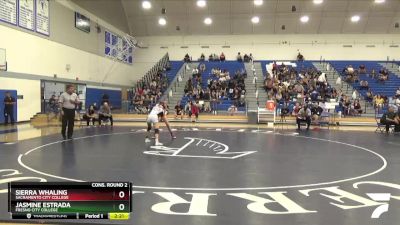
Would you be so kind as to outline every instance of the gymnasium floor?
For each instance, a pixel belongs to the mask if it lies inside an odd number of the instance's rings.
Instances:
[[[400,165],[399,136],[374,133],[375,127],[318,129],[297,131],[291,126],[275,127],[232,124],[204,124],[178,123],[173,125],[178,138],[172,141],[166,129],[162,131],[161,140],[166,147],[160,148],[144,143],[144,123],[117,123],[114,127],[93,127],[76,129],[73,141],[61,141],[58,126],[43,126],[36,128],[29,124],[24,124],[13,127],[0,126],[0,190],[6,188],[6,180],[43,181],[132,181],[134,186],[133,209],[131,219],[120,224],[213,224],[217,225],[270,224],[278,225],[301,224],[307,225],[318,224],[330,225],[345,224],[396,224],[400,219]],[[7,195],[0,191],[0,221],[9,222],[7,211]],[[107,224],[111,221],[68,221],[74,224],[80,223]],[[378,199],[374,193],[390,196],[387,200]]]

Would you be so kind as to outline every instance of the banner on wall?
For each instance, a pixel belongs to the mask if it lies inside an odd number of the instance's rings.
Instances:
[[[129,46],[127,42],[120,36],[108,31],[105,31],[105,55],[108,57],[116,59],[120,61],[128,64],[132,64],[133,62],[133,48]]]
[[[36,32],[49,36],[50,34],[50,28],[49,9],[49,1],[47,0],[36,0]]]
[[[17,23],[17,0],[0,0],[0,21],[16,25]]]
[[[33,31],[35,22],[34,19],[35,19],[34,14],[34,0],[19,0],[18,9],[18,26],[19,26],[26,29],[31,30]]]

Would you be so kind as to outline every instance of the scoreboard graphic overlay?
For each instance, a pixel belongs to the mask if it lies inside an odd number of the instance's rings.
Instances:
[[[19,183],[9,183],[9,200],[8,209],[12,219],[92,219],[128,220],[132,209],[132,184],[129,182],[101,182],[69,183],[65,182],[39,183],[17,182]]]

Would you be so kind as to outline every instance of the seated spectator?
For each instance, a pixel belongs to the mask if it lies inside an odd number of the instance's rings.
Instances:
[[[176,119],[180,116],[181,119],[183,119],[183,113],[184,115],[183,110],[183,108],[180,101],[178,101],[175,107],[175,119]]]
[[[213,54],[210,54],[208,60],[210,62],[214,61],[214,57]]]
[[[376,76],[376,72],[374,68],[371,72],[371,76],[374,80]]]
[[[238,62],[242,62],[243,60],[241,55],[239,51],[238,54],[236,58]]]
[[[362,74],[366,74],[367,73],[366,68],[364,64],[363,64],[359,66],[359,73]]]
[[[296,122],[297,122],[298,130],[300,130],[301,121],[302,122],[306,122],[307,126],[307,129],[308,131],[311,124],[311,115],[312,117],[311,111],[306,104],[305,106],[304,104],[303,108],[300,109],[297,115]]]
[[[374,96],[371,90],[372,89],[368,89],[367,93],[366,94],[365,100],[368,102],[373,102],[374,98]]]
[[[52,95],[50,99],[49,98],[48,107],[49,116],[48,119],[49,121],[55,118],[57,118],[57,116],[59,112],[59,105],[55,95]],[[50,114],[53,114],[54,115],[53,118],[50,118]]]
[[[203,61],[201,62],[205,61],[205,55],[202,53],[200,57],[199,61]]]
[[[238,109],[237,108],[233,103],[228,109],[228,113],[232,116],[236,113],[237,113]]]
[[[223,52],[222,52],[220,56],[220,61],[223,62],[225,61],[225,56]]]
[[[199,70],[200,72],[204,72],[206,69],[206,65],[203,63],[202,62],[199,66]]]
[[[346,69],[346,73],[350,75],[352,75],[354,72],[354,67],[353,69],[352,65],[349,65]]]
[[[191,56],[190,58],[189,54],[186,54],[184,58],[184,62],[188,63],[191,62]]]
[[[87,121],[87,126],[91,125],[90,124],[91,121],[94,127],[96,119],[96,117],[95,110],[93,105],[91,105],[87,111],[85,115],[83,115],[83,119]],[[106,104],[108,104],[107,102]]]
[[[299,52],[298,51],[297,60],[298,61],[304,61],[304,56]]]
[[[392,103],[394,107],[396,107],[399,111],[400,109],[400,97],[394,96],[392,99]]]
[[[356,99],[353,104],[352,108],[352,112],[351,114],[355,116],[357,116],[361,115],[363,111],[360,103],[358,99]]]
[[[312,120],[316,121],[319,120],[320,116],[321,116],[323,111],[324,111],[322,107],[317,104],[319,103],[313,103],[310,108],[312,116]]]
[[[324,84],[322,85],[326,84],[327,80],[326,78],[326,74],[325,73],[321,73],[321,74],[318,78],[318,83],[320,84]]]
[[[394,131],[399,133],[400,129],[400,119],[398,113],[396,113],[393,107],[389,107],[388,112],[384,113],[380,120],[380,123],[384,124],[386,129],[386,133],[389,133],[390,126],[394,125],[395,127]]]
[[[367,90],[369,89],[369,85],[368,81],[364,80],[361,80],[360,83],[360,90],[368,89]]]
[[[400,96],[400,86],[396,91],[395,97],[396,96],[398,99]]]
[[[380,75],[379,73],[378,81],[383,82],[383,83],[388,80],[389,76],[388,73],[381,73]]]
[[[243,61],[246,63],[250,62],[250,59],[248,55],[246,53],[243,58]]]
[[[297,116],[297,115],[302,107],[301,107],[300,103],[296,102],[296,103],[293,109],[292,114],[293,116]]]
[[[249,58],[250,62],[253,62],[254,58],[252,54],[253,53],[250,53]]]
[[[113,118],[111,112],[111,110],[107,102],[105,102],[100,108],[99,113],[98,111],[99,117],[99,125],[102,125],[108,121],[110,121],[112,127],[113,125]]]
[[[385,101],[384,98],[380,97],[382,96],[378,94],[375,98],[374,100],[374,104],[375,108],[382,108],[384,104]]]

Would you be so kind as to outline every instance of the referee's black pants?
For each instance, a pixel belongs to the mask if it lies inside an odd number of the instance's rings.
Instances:
[[[67,137],[66,135],[66,131],[67,131],[68,138],[72,138],[73,134],[74,123],[75,117],[75,109],[72,109],[62,108],[64,114],[62,118],[62,128],[61,133],[64,139]]]

